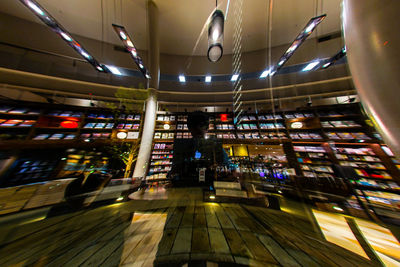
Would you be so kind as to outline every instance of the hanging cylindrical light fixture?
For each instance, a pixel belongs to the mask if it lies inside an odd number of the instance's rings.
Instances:
[[[224,16],[222,11],[220,10],[216,10],[213,14],[210,21],[208,29],[208,54],[207,52],[208,59],[212,62],[216,62],[222,57],[223,53],[223,42],[224,20]]]

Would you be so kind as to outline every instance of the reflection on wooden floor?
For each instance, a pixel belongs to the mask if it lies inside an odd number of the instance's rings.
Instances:
[[[148,266],[170,264],[170,266],[180,266],[189,261],[197,260],[215,262],[233,263],[256,266],[373,266],[369,261],[362,257],[321,239],[319,233],[315,233],[309,222],[283,212],[237,204],[227,204],[205,203],[201,200],[201,192],[197,189],[174,189],[167,199],[146,200],[146,193],[141,200],[140,195],[136,195],[135,200],[103,207],[19,225],[11,225],[0,228],[0,266],[116,266],[120,265],[133,266]]]

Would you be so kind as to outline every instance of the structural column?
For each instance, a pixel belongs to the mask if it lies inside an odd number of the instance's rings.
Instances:
[[[148,65],[150,72],[151,78],[148,82],[149,96],[145,104],[145,113],[144,124],[142,133],[141,142],[135,167],[133,177],[138,178],[144,178],[150,161],[155,124],[157,108],[157,91],[159,87],[160,66],[159,61],[160,56],[159,49],[159,23],[158,19],[159,15],[157,7],[153,1],[149,0],[147,3],[148,31]]]
[[[366,1],[354,0],[343,0],[343,26],[349,66],[353,79],[356,88],[366,111],[386,142],[399,159],[400,157],[400,45],[399,31],[397,25],[399,25],[398,18],[400,11],[400,0],[370,0]]]

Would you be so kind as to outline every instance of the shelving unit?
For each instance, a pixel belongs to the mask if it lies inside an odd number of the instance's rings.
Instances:
[[[328,151],[320,145],[314,145],[306,144],[304,145],[294,145],[293,147],[297,157],[298,162],[302,171],[301,175],[308,177],[323,177],[334,178],[333,171],[331,167],[332,163],[328,155]]]
[[[123,110],[91,107],[83,107],[63,105],[33,103],[29,102],[14,102],[13,105],[6,104],[0,104],[0,149],[6,153],[13,150],[13,163],[4,171],[0,181],[1,186],[8,186],[39,182],[57,178],[59,174],[72,172],[60,167],[65,165],[65,168],[70,168],[66,164],[69,159],[64,160],[62,156],[67,148],[94,149],[109,144],[119,144],[124,142],[137,143],[140,136],[142,115],[138,113],[130,113]],[[41,151],[35,152],[38,148]]]

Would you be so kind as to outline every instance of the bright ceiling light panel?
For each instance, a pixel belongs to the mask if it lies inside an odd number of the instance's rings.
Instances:
[[[124,26],[116,25],[117,24],[112,24],[113,27],[118,36],[123,43],[125,47],[126,50],[128,51],[142,73],[147,79],[151,78],[149,71],[146,69],[140,56],[138,55],[137,50],[132,40],[128,34]]]
[[[206,76],[205,78],[205,82],[210,83],[211,81],[211,76]]]
[[[186,82],[186,79],[184,75],[179,75],[179,81],[182,83]]]
[[[321,68],[324,69],[328,68],[329,67],[335,63],[335,62],[339,60],[345,56],[346,56],[346,47],[343,47],[339,52],[325,62]]]
[[[279,71],[294,53],[301,45],[311,34],[316,27],[325,19],[326,15],[325,13],[324,15],[318,16],[311,19],[295,39],[290,46],[286,51],[281,57],[278,62],[277,66],[275,66],[273,71],[269,72],[275,74],[275,72]]]
[[[302,71],[305,72],[305,71],[309,71],[315,68],[320,62],[319,60],[309,63],[305,68],[304,67]]]
[[[270,74],[270,70],[264,70],[261,74],[259,78],[265,78]]]
[[[107,65],[107,67],[111,73],[113,73],[115,75],[122,75],[122,74],[118,68],[114,66]]]
[[[34,0],[20,0],[20,2],[33,12],[40,20],[48,26],[65,41],[76,51],[88,62],[97,70],[101,72],[109,72],[109,70],[103,65],[98,62],[88,51],[84,49],[82,45],[72,38],[70,33],[66,30],[63,27],[60,23],[56,21],[54,17],[53,17],[41,6]]]
[[[233,76],[232,74],[231,81],[237,81],[237,80],[239,76],[238,74],[234,74]]]

